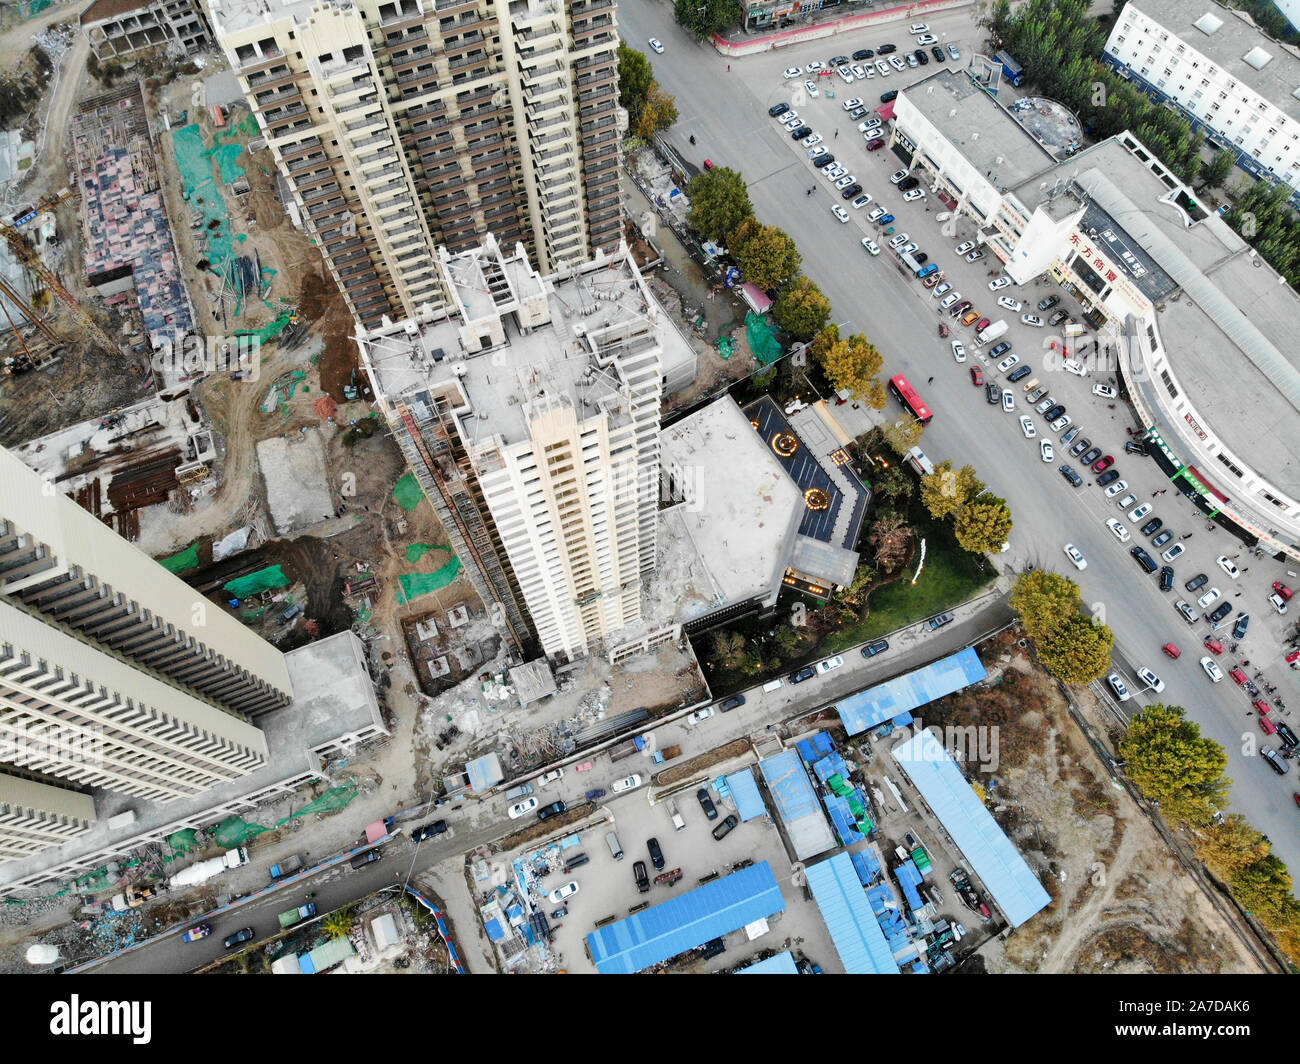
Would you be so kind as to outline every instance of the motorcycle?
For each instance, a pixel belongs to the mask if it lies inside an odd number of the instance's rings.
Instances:
[[[946,338],[951,334],[948,326],[941,322],[938,326],[939,336],[942,338]]]

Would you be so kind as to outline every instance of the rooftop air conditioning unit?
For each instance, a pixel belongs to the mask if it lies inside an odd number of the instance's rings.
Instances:
[[[461,362],[459,363],[455,363],[452,367],[453,374],[458,377],[464,377],[467,373],[467,367],[465,363]]]

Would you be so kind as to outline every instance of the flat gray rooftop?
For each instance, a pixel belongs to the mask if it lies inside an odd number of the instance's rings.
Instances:
[[[269,23],[291,17],[300,22],[306,19],[313,8],[323,0],[208,0],[208,5],[215,27],[226,32],[235,32],[253,26]]]

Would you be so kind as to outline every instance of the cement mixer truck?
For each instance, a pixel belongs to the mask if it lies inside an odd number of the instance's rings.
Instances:
[[[169,888],[173,890],[195,886],[223,873],[228,870],[249,863],[249,856],[246,847],[239,847],[228,851],[223,855],[198,862],[180,871],[170,878],[168,882]]]

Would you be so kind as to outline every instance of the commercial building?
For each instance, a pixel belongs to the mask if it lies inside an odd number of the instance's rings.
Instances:
[[[1258,177],[1290,186],[1292,202],[1300,206],[1300,49],[1267,36],[1244,13],[1208,0],[1130,0],[1114,23],[1101,59],[1157,102],[1174,107],[1217,146],[1234,152],[1239,166]]]
[[[80,15],[80,25],[88,37],[91,49],[99,62],[131,60],[159,49],[179,56],[193,55],[210,47],[213,40],[211,27],[200,0],[96,0]]]
[[[548,656],[572,660],[642,620],[642,580],[655,569],[660,467],[660,395],[694,379],[696,354],[650,295],[625,245],[584,265],[545,277],[532,267],[522,243],[507,252],[491,234],[476,249],[458,254],[439,248],[438,265],[452,304],[443,312],[356,334],[378,402],[417,479],[432,503],[470,580],[517,647],[529,650],[535,641]]]
[[[354,315],[365,329],[446,310],[453,296],[434,250],[442,245],[457,253],[474,248],[489,231],[510,247],[521,240],[544,273],[586,262],[599,250],[615,250],[623,227],[618,191],[617,38],[614,0],[455,0],[210,0],[213,25],[305,223]]]
[[[1234,530],[1246,542],[1300,561],[1300,368],[1293,336],[1300,309],[1298,294],[1131,133],[1121,134],[1064,160],[1034,167],[1034,151],[1016,143],[1031,134],[990,114],[988,125],[999,146],[991,160],[983,136],[974,147],[946,118],[954,99],[968,99],[967,74],[944,70],[901,92],[895,110],[894,150],[942,197],[981,228],[981,238],[1017,285],[1050,276],[1078,298],[1098,338],[1089,358],[1099,371],[1119,373],[1157,463],[1210,519]],[[966,108],[998,108],[998,103],[978,89],[985,101]],[[1057,337],[1054,357],[1064,354],[1072,341]]]

